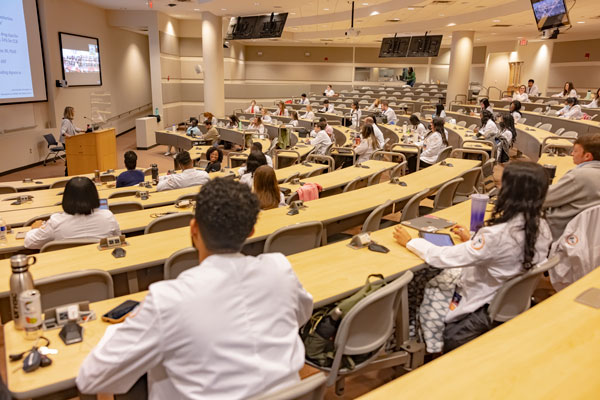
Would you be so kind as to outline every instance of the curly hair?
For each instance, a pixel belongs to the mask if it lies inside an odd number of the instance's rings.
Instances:
[[[223,178],[217,178],[203,185],[196,198],[195,219],[198,225],[203,242],[207,249],[214,253],[235,253],[240,251],[246,239],[252,231],[261,207],[257,197],[250,190],[248,186],[232,180]]]
[[[525,161],[512,161],[506,165],[502,177],[502,185],[491,217],[486,223],[486,227],[507,222],[519,215],[523,215],[524,223],[523,228],[525,235],[525,240],[523,246],[523,266],[526,270],[531,268],[535,252],[535,246],[539,231],[540,220],[544,217],[543,205],[548,189],[548,175],[542,166],[536,163]]]

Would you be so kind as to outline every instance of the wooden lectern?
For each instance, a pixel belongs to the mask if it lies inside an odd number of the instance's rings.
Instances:
[[[96,170],[104,171],[117,168],[116,141],[116,133],[114,128],[109,128],[95,131],[90,133],[80,134],[66,138],[66,152],[68,175],[78,175],[92,173]]]

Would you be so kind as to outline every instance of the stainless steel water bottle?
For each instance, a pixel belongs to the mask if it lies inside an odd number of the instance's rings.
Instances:
[[[19,253],[18,255],[12,256],[10,260],[11,262],[12,274],[10,278],[10,302],[11,312],[14,323],[16,329],[23,329],[23,319],[19,309],[19,296],[24,291],[34,289],[32,274],[29,271],[29,266],[33,265],[37,261],[35,256],[27,256]]]

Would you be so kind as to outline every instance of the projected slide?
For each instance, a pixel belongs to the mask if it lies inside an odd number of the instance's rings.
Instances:
[[[532,4],[536,18],[539,20],[552,17],[566,13],[564,2],[564,0],[543,0]]]
[[[63,68],[63,76],[69,86],[88,86],[101,85],[101,69],[98,39],[94,38],[64,33],[60,32],[61,53]]]
[[[9,99],[30,98],[34,97],[34,92],[30,64],[24,9],[22,1],[7,0],[12,6],[0,7],[0,99]]]

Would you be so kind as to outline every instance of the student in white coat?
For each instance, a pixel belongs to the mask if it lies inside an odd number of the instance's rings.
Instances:
[[[300,381],[298,373],[304,364],[305,349],[298,333],[299,329],[312,315],[312,297],[303,288],[287,259],[279,253],[246,256],[240,253],[245,240],[252,235],[259,210],[259,201],[248,187],[227,179],[215,179],[202,188],[196,199],[195,215],[190,222],[190,233],[193,246],[198,250],[199,265],[182,272],[177,278],[152,284],[144,301],[123,323],[109,326],[99,344],[94,348],[81,365],[75,384],[82,393],[126,393],[141,376],[148,373],[149,400],[180,399],[246,399],[261,393],[279,390]]]
[[[314,120],[315,116],[311,105],[307,103],[306,108],[306,112],[300,117],[303,119],[312,120],[310,121]]]
[[[435,118],[440,118],[445,119],[446,117],[445,109],[443,104],[439,103],[435,105],[436,110],[432,117]]]
[[[288,117],[289,116],[289,112],[286,107],[284,102],[280,101],[278,104],[278,109],[275,114],[277,116],[284,116]]]
[[[332,85],[328,85],[325,91],[324,90],[324,95],[327,97],[331,97],[335,95],[335,93],[332,87]]]
[[[273,168],[273,162],[272,157],[271,157],[263,152],[263,147],[261,143],[259,142],[253,142],[250,150],[251,152],[256,151],[263,153],[264,156],[266,160],[266,164],[271,167]],[[242,177],[247,171],[247,165],[244,165],[238,169],[238,176]]]
[[[256,100],[252,100],[250,106],[246,109],[243,111],[246,113],[252,113],[252,114],[260,112],[261,108],[256,104]]]
[[[390,107],[387,101],[383,101],[382,104],[382,112],[387,118],[387,123],[392,125],[397,123],[397,117],[395,111]]]
[[[566,82],[562,91],[554,95],[552,95],[552,97],[565,98],[573,97],[577,98],[577,92],[572,82]]]
[[[364,121],[366,125],[371,125],[373,128],[374,133],[377,143],[377,149],[383,149],[385,142],[385,140],[383,134],[381,130],[377,125],[374,120],[373,117],[366,117]]]
[[[312,145],[315,147],[315,154],[321,155],[325,155],[329,146],[332,144],[332,140],[325,130],[327,125],[326,122],[319,122],[314,128],[314,132],[317,134],[312,138],[305,142]]]
[[[509,111],[513,117],[515,123],[517,123],[519,119],[523,118],[522,117],[521,111],[522,105],[520,101],[518,100],[514,100],[510,103],[509,107]]]
[[[290,118],[291,118],[289,122],[288,121],[288,125],[290,125],[294,127],[298,127],[299,121],[299,117],[297,111],[293,110],[292,112],[291,110]]]
[[[478,138],[485,140],[493,140],[499,132],[498,128],[494,121],[494,117],[492,113],[487,110],[483,110],[481,114],[481,127],[473,129]]]
[[[510,114],[504,114],[500,116],[499,125],[500,130],[498,135],[496,136],[495,141],[497,145],[497,151],[496,160],[500,163],[505,163],[510,160],[509,153],[510,150],[513,146],[517,136],[517,132],[515,128],[515,122],[513,116]]]
[[[531,162],[517,162],[507,163],[502,178],[502,185],[491,218],[471,238],[466,228],[456,226],[451,230],[460,237],[462,243],[454,246],[437,246],[424,239],[412,239],[406,230],[399,226],[395,229],[394,236],[397,242],[417,255],[429,265],[444,270],[431,280],[426,288],[419,315],[420,323],[429,331],[425,334],[433,343],[427,342],[428,351],[439,352],[440,347],[431,349],[430,345],[443,338],[443,351],[448,352],[480,335],[493,327],[488,315],[487,309],[495,294],[505,282],[524,273],[535,265],[545,260],[552,240],[549,227],[543,216],[542,206],[548,187],[547,174],[541,165]],[[458,274],[452,286],[443,290],[437,289],[436,283],[449,274]]]
[[[75,177],[70,179],[65,188],[61,205],[64,212],[53,214],[46,222],[39,220],[34,222],[31,229],[25,236],[24,247],[30,249],[40,249],[44,244],[56,240],[81,239],[101,239],[107,237],[119,235],[120,231],[119,225],[111,211],[107,209],[100,209],[98,192],[94,183],[88,177]]]
[[[267,109],[266,108],[262,108],[264,109],[261,109],[261,119],[263,123],[271,123],[272,121],[272,119]]]
[[[579,120],[583,118],[583,113],[576,97],[570,97],[565,100],[565,105],[562,109],[557,112],[557,116],[569,119]]]
[[[413,114],[409,117],[409,123],[410,121],[411,128],[416,135],[417,133],[418,139],[418,141],[423,141],[424,138],[427,132],[427,128],[425,126],[420,120],[417,115]]]
[[[323,102],[323,106],[320,110],[319,108],[319,112],[326,113],[332,113],[335,111],[334,106],[334,105],[330,103],[328,99],[325,99]]]
[[[534,96],[539,96],[539,90],[533,79],[529,79],[528,82],[527,89],[526,87],[526,92],[528,95],[528,97]]]
[[[525,85],[521,85],[518,90],[518,92],[513,93],[513,100],[517,100],[521,102],[530,102],[529,97],[527,93],[526,94],[526,89]]]
[[[206,184],[210,179],[207,172],[200,170],[196,170],[193,166],[193,162],[188,151],[182,151],[176,155],[175,161],[178,166],[182,169],[181,173],[162,176],[159,179],[156,189],[157,192],[188,187],[193,186]]]
[[[248,129],[256,129],[258,133],[263,134],[265,133],[266,129],[264,125],[260,116],[256,116],[250,124],[249,123]]]
[[[361,120],[362,112],[359,107],[358,101],[355,100],[351,105],[351,109],[350,113],[351,121],[350,127],[354,129],[358,130]]]
[[[492,114],[494,110],[489,101],[490,100],[486,98],[482,98],[484,99],[481,99],[479,103],[480,103],[481,111],[486,110],[490,111]]]
[[[445,121],[441,118],[434,118],[430,126],[431,130],[430,132],[426,134],[422,145],[422,150],[420,158],[420,167],[421,169],[429,167],[436,162],[440,154],[448,145],[447,135],[444,127]]]
[[[301,98],[299,101],[299,104],[303,105],[307,105],[311,103],[307,97],[306,93],[302,93]]]
[[[378,148],[377,141],[374,134],[373,125],[364,125],[361,131],[361,140],[359,146],[353,146],[355,152],[358,156],[356,160],[356,164],[360,164],[370,160],[371,156]]]
[[[247,159],[245,169],[242,175],[240,172],[240,183],[246,184],[251,190],[254,185],[254,173],[260,166],[264,165],[268,165],[266,155],[260,150],[256,150],[256,148],[252,149]],[[241,167],[238,172],[242,171]],[[262,149],[262,145],[260,148]]]
[[[595,94],[593,100],[589,103],[587,105],[583,105],[584,108],[600,108],[600,87]]]

